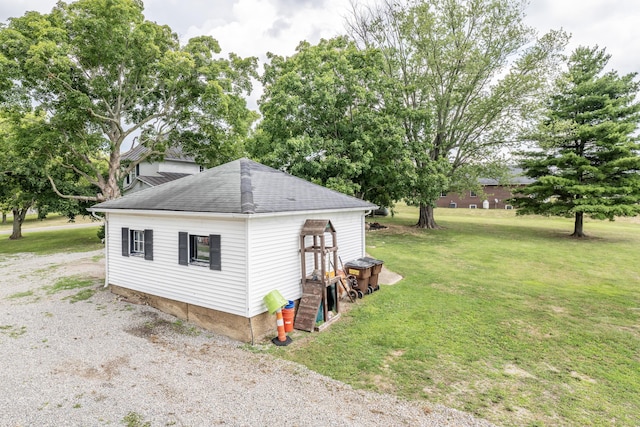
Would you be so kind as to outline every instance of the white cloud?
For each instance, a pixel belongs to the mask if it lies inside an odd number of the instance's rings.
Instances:
[[[608,68],[617,70],[621,74],[640,71],[640,58],[635,53],[636,46],[640,46],[640,2],[632,2],[624,0],[576,0],[568,1],[548,0],[533,0],[528,10],[527,22],[538,29],[542,33],[555,29],[562,28],[572,35],[566,54],[568,54],[578,46],[598,46],[606,49],[608,53],[612,55]]]
[[[323,7],[308,1],[297,4],[295,8],[284,10],[283,6],[293,3],[291,2],[260,0],[239,0],[234,3],[231,16],[226,22],[218,19],[204,21],[189,28],[182,38],[186,40],[191,37],[202,34],[211,35],[219,41],[224,52],[234,52],[242,56],[256,56],[264,61],[267,51],[287,56],[293,55],[300,41],[305,40],[315,43],[321,38],[331,38],[343,29],[342,18],[336,11],[341,9],[338,1],[320,3]]]
[[[264,62],[267,51],[288,57],[295,53],[296,47],[303,39],[315,44],[322,38],[329,38],[344,31],[344,17],[349,15],[350,4],[348,0],[145,0],[145,14],[148,19],[170,26],[185,41],[191,37],[204,34],[211,35],[219,41],[224,54],[234,52],[242,56],[257,56]],[[527,13],[526,22],[538,29],[541,35],[552,29],[563,28],[573,36],[567,53],[580,45],[605,47],[612,56],[609,66],[623,74],[634,71],[640,71],[640,57],[635,53],[640,43],[640,1],[620,0],[531,0]],[[0,22],[12,16],[22,16],[26,10],[50,11],[56,5],[56,0],[0,0]],[[375,0],[365,0],[369,3]]]

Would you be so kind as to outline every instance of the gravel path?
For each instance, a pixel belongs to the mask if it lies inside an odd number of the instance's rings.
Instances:
[[[213,425],[254,426],[288,425],[295,426],[491,426],[486,421],[474,419],[470,415],[435,405],[420,405],[403,401],[389,395],[361,391],[313,372],[299,365],[249,351],[245,345],[197,328],[147,306],[133,305],[103,289],[104,262],[101,251],[84,253],[43,256],[0,256],[0,426],[209,426]],[[83,289],[73,289],[52,293],[50,288],[60,277],[81,276],[95,279],[91,288],[97,292],[88,300],[74,302],[69,298]]]

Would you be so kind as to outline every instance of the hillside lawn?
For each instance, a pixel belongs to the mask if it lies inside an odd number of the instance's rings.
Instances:
[[[293,346],[270,348],[270,352],[303,364],[316,371],[359,388],[378,390],[425,402],[425,411],[433,402],[472,413],[502,426],[640,426],[640,221],[634,218],[612,222],[586,221],[584,230],[591,237],[579,240],[568,237],[573,230],[571,218],[516,217],[513,211],[454,209],[436,209],[436,219],[442,230],[418,230],[411,226],[417,221],[417,210],[400,205],[395,217],[368,219],[390,226],[387,230],[366,232],[368,254],[385,261],[385,266],[405,277],[401,282],[359,300],[342,319],[321,333],[309,334],[295,331]]]

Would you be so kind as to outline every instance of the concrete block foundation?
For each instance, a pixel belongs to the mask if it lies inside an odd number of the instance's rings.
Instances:
[[[188,321],[203,328],[219,334],[224,335],[236,340],[249,343],[261,340],[267,336],[275,336],[277,333],[275,316],[265,312],[250,318],[227,313],[212,309],[148,294],[111,284],[110,289],[112,293],[122,296],[133,303],[148,305],[183,320]]]

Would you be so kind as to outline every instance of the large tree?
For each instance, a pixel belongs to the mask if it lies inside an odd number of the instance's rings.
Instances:
[[[148,147],[146,156],[162,156],[169,145],[180,143],[186,152],[198,155],[200,163],[215,164],[217,158],[235,157],[237,144],[247,132],[256,115],[247,109],[243,94],[251,91],[250,77],[255,74],[256,59],[242,59],[231,53],[228,59],[219,58],[220,47],[212,37],[197,37],[180,46],[177,35],[168,27],[144,19],[142,2],[138,0],[79,0],[68,4],[60,1],[50,14],[30,12],[21,17],[12,19],[0,29],[0,90],[25,90],[33,105],[46,112],[49,123],[58,132],[41,148],[61,165],[82,176],[99,190],[97,196],[63,195],[81,200],[106,200],[119,197],[121,180],[145,157],[122,166],[120,156],[124,145],[133,142]],[[60,183],[50,176],[50,182],[61,196]]]
[[[421,208],[417,227],[436,228],[433,209],[442,192],[463,185],[463,181],[479,175],[481,169],[494,164],[505,144],[519,124],[526,121],[531,105],[539,96],[556,61],[556,56],[567,41],[563,32],[552,32],[536,40],[534,31],[523,23],[525,2],[520,0],[403,0],[384,2],[372,7],[354,5],[354,13],[349,23],[351,35],[362,48],[378,48],[385,56],[384,72],[395,81],[394,89],[398,117],[405,129],[406,141],[415,169],[406,201]]]
[[[383,58],[377,50],[360,50],[344,36],[328,40],[321,40],[316,46],[302,41],[293,56],[286,58],[271,54],[262,77],[265,92],[259,103],[263,118],[249,150],[252,155],[268,165],[286,170],[292,174],[383,206],[389,206],[402,196],[405,174],[408,169],[403,142],[403,130],[385,101],[388,82],[381,70]]]
[[[573,237],[583,237],[584,217],[613,220],[617,216],[634,216],[640,214],[640,147],[636,135],[640,114],[640,105],[636,100],[640,86],[635,79],[636,73],[619,76],[616,71],[603,72],[610,57],[603,49],[580,47],[569,58],[567,71],[557,80],[557,91],[549,100],[546,110],[536,133],[530,136],[536,149],[524,154],[521,164],[527,176],[535,178],[536,182],[528,185],[514,202],[518,209],[518,214],[537,214],[575,217]]]
[[[77,200],[65,200],[55,194],[47,179],[47,175],[55,177],[60,183],[62,189],[87,194],[88,186],[86,181],[83,189],[81,179],[71,171],[54,167],[49,157],[39,149],[42,145],[51,131],[42,113],[27,112],[3,108],[0,114],[0,207],[13,213],[13,227],[10,239],[20,239],[22,235],[22,225],[29,210],[35,209],[41,219],[51,212],[60,212],[72,218],[81,213],[84,207]]]

